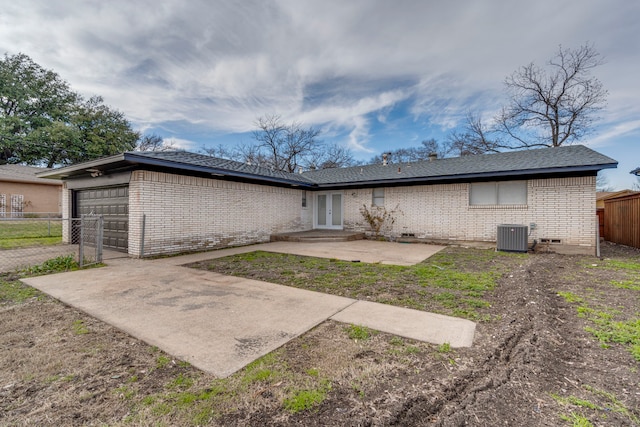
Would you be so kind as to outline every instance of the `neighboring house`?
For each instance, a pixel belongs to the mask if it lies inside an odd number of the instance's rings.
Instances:
[[[627,189],[618,191],[610,192],[596,192],[596,209],[604,209],[605,205],[605,200],[609,199],[623,196],[637,193],[637,191]]]
[[[293,174],[187,152],[131,152],[46,172],[42,176],[64,180],[63,211],[65,217],[91,212],[105,215],[105,245],[127,251],[132,256],[164,254],[265,242],[275,233],[317,229],[370,230],[362,212],[363,208],[377,216],[391,215],[381,233],[390,238],[409,237],[428,242],[495,242],[498,224],[535,224],[529,234],[529,242],[536,240],[557,251],[594,254],[596,241],[595,180],[598,170],[617,167],[616,161],[583,146],[576,146],[430,160],[421,162],[326,169]]]
[[[61,206],[62,184],[59,180],[42,178],[37,176],[38,173],[49,171],[50,169],[11,164],[0,165],[0,218],[21,217],[33,215],[44,216],[61,216]]]

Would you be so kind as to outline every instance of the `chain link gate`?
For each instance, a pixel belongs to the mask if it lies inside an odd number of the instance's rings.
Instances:
[[[97,215],[87,214],[78,219],[72,219],[72,225],[73,241],[78,242],[78,262],[80,267],[101,263],[103,258],[103,238],[104,220],[102,215]]]

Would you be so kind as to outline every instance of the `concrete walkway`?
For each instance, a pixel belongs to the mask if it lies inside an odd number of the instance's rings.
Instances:
[[[106,267],[24,279],[25,283],[112,325],[197,367],[221,377],[227,376],[328,319],[360,325],[410,338],[438,344],[449,342],[453,347],[472,346],[475,324],[471,321],[424,312],[346,298],[253,280],[228,276],[179,266],[190,262],[257,250],[277,249],[284,252],[282,244],[289,245],[292,253],[299,243],[278,242],[193,255],[148,261],[131,259],[112,259]],[[360,248],[351,246],[360,242],[339,242],[347,255]],[[388,243],[388,251],[396,251],[398,244]],[[338,250],[334,247],[332,253],[334,259]]]

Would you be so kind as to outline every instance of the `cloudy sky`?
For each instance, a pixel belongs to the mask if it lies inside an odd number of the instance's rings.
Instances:
[[[640,2],[625,0],[451,1],[421,0],[201,0],[109,0],[0,0],[0,53],[26,53],[39,64],[60,74],[74,89],[87,96],[102,95],[108,105],[125,113],[136,129],[160,135],[187,149],[251,142],[252,125],[259,116],[274,114],[320,128],[324,139],[350,147],[358,159],[367,159],[384,150],[417,145],[423,140],[433,138],[441,140],[461,123],[467,111],[474,111],[489,120],[506,103],[503,79],[521,66],[533,62],[542,65],[556,53],[559,46],[574,48],[590,42],[607,62],[594,71],[609,92],[608,103],[594,134],[583,143],[619,161],[619,168],[606,174],[612,187],[629,188],[635,180],[628,171],[640,165],[640,51]]]

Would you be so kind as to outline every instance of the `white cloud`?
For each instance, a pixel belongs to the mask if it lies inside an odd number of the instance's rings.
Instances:
[[[640,3],[621,0],[605,2],[579,0],[526,2],[505,0],[446,2],[405,1],[401,2],[263,0],[139,1],[117,0],[105,2],[26,0],[5,4],[0,11],[0,51],[26,53],[43,66],[53,69],[85,95],[102,94],[106,103],[124,112],[139,128],[164,128],[173,135],[176,131],[175,123],[181,123],[179,138],[189,140],[188,126],[213,134],[250,131],[257,116],[273,113],[323,128],[357,150],[369,150],[376,141],[372,131],[372,119],[391,127],[395,105],[412,102],[409,111],[416,126],[433,126],[446,130],[457,126],[468,110],[491,116],[503,102],[502,79],[513,71],[531,61],[543,64],[561,44],[572,48],[590,40],[609,62],[596,71],[610,93],[609,108],[604,119],[605,131],[594,141],[594,145],[621,134],[634,115],[639,115],[640,88],[635,81],[640,62],[635,45],[640,36]]]
[[[164,138],[165,145],[170,146],[178,150],[193,151],[198,150],[198,145],[196,142],[184,139],[171,137],[169,138]]]

